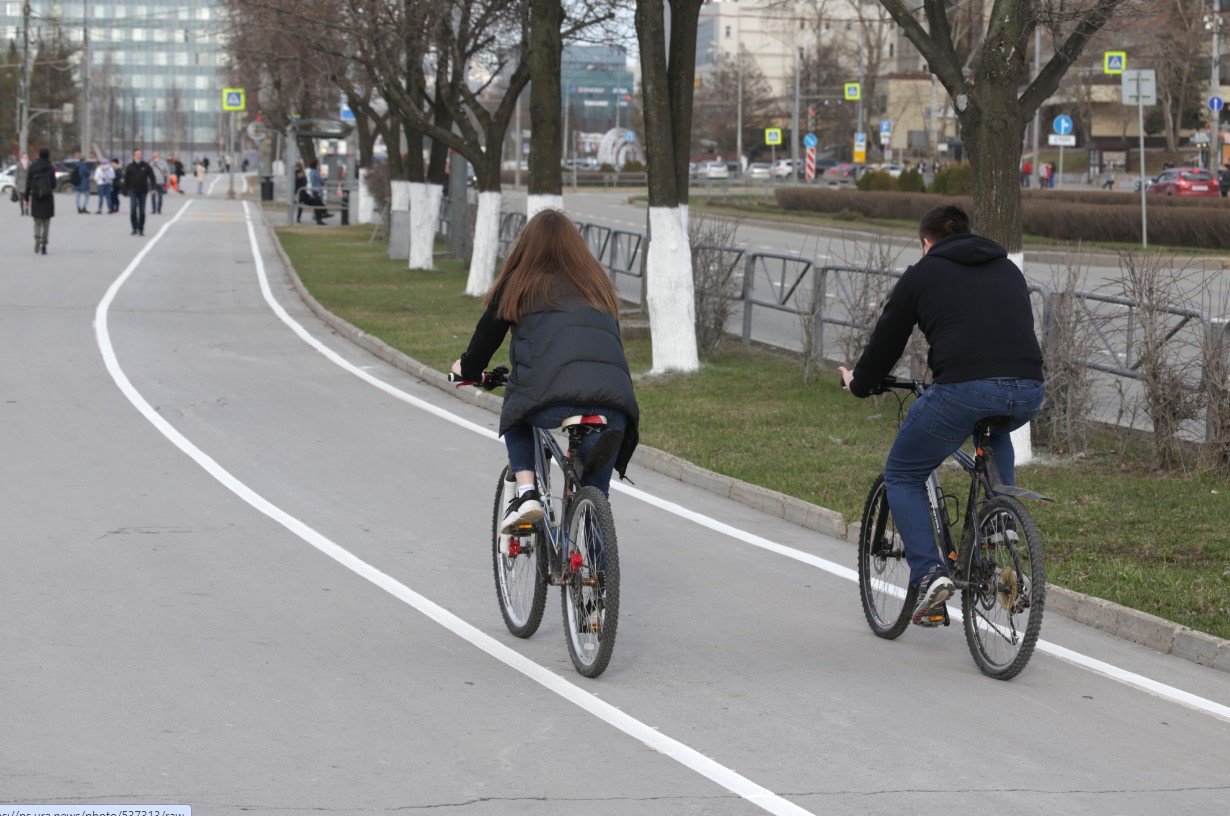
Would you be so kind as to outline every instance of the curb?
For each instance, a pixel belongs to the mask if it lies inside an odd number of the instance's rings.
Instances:
[[[1158,617],[1099,598],[1086,595],[1052,584],[1047,585],[1047,610],[1124,639],[1230,674],[1230,642]],[[672,454],[641,444],[636,453],[636,464],[660,474],[700,488],[816,532],[857,544],[860,525],[856,522],[847,526],[841,513],[705,469]],[[503,400],[483,390],[459,389],[447,381],[446,375],[419,362],[343,320],[321,305],[304,286],[270,224],[262,218],[290,283],[307,307],[336,333],[385,362],[461,400],[498,414]]]

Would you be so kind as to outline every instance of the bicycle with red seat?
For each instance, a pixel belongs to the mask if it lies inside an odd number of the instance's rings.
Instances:
[[[1029,509],[1020,499],[1052,500],[1025,488],[1002,484],[987,441],[999,417],[980,421],[973,430],[973,454],[958,449],[951,457],[967,474],[970,481],[959,539],[954,540],[953,524],[960,513],[957,496],[943,493],[937,468],[925,485],[939,552],[961,594],[961,611],[966,639],[973,659],[984,675],[1003,680],[1014,678],[1028,664],[1040,632],[1046,593],[1045,567],[1040,533]],[[889,509],[883,474],[874,481],[863,510],[858,545],[859,588],[865,617],[875,635],[888,639],[899,637],[910,624],[918,589],[912,586],[902,538],[897,534]],[[878,390],[906,392],[898,397],[903,408],[910,394],[921,396],[930,385],[922,380],[887,378]],[[948,610],[944,605],[922,625],[950,625]],[[957,511],[949,515],[949,504],[957,505]]]
[[[529,638],[537,631],[544,613],[548,585],[560,586],[565,636],[573,666],[583,677],[598,677],[608,666],[614,648],[618,619],[620,580],[618,550],[613,517],[607,497],[598,488],[581,484],[585,466],[578,453],[586,435],[605,432],[606,417],[580,415],[566,418],[562,426],[569,440],[564,450],[550,431],[535,427],[535,478],[544,509],[543,518],[535,523],[517,525],[509,534],[501,531],[503,515],[517,488],[514,476],[507,464],[500,475],[495,494],[492,527],[492,555],[497,599],[507,628],[516,637]],[[470,382],[450,373],[449,380],[461,386],[474,385],[490,390],[504,385],[509,369],[502,365],[483,373],[482,382]],[[599,439],[590,455],[592,468],[606,462],[618,449],[619,438],[613,432]],[[558,496],[552,492],[553,472],[560,474]]]

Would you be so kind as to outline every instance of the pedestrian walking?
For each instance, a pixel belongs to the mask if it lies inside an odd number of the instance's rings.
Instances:
[[[204,156],[201,160],[205,173],[208,173],[210,162],[208,156]]]
[[[110,193],[109,214],[114,214],[118,212],[120,208],[120,197],[123,192],[123,169],[118,158],[112,158],[110,162],[113,176],[113,181]]]
[[[111,192],[114,182],[114,172],[109,160],[103,158],[95,169],[93,175],[93,179],[98,195],[98,208],[95,214],[102,214],[104,208],[110,213]]]
[[[1021,185],[1024,189],[1030,187],[1033,168],[1032,162],[1029,160],[1025,160],[1022,166],[1021,175]]]
[[[150,214],[160,214],[162,210],[163,199],[167,183],[171,177],[169,165],[161,157],[159,151],[154,151],[151,155],[149,164],[153,172],[153,183],[150,189]]]
[[[19,205],[21,215],[26,216],[30,215],[29,199],[26,192],[30,162],[27,156],[23,154],[19,158],[14,177],[14,189],[16,196],[15,200]]]
[[[173,161],[173,165],[175,180],[174,188],[179,194],[184,194],[184,190],[182,184],[182,179],[185,174],[185,168],[181,159],[177,156]]]
[[[29,210],[34,222],[34,249],[36,254],[46,255],[50,220],[54,215],[55,168],[50,161],[50,152],[48,148],[40,148],[38,158],[30,164],[27,171],[25,191],[29,204]]]
[[[1113,190],[1116,183],[1114,163],[1112,162],[1107,165],[1107,168],[1103,178],[1102,187],[1104,190],[1108,189]]]
[[[138,148],[132,151],[132,161],[125,167],[123,185],[130,204],[130,220],[133,236],[144,235],[147,196],[151,187],[154,183],[154,172],[149,163],[144,160],[142,150]]]
[[[207,169],[203,160],[197,158],[194,162],[194,176],[197,182],[197,195],[204,194],[204,182],[206,175]]]
[[[313,158],[308,161],[307,170],[307,192],[313,204],[316,205],[314,211],[314,219],[317,224],[323,224],[325,219],[334,216],[324,206],[324,198],[325,188],[323,178],[319,169],[319,163],[317,159]]]

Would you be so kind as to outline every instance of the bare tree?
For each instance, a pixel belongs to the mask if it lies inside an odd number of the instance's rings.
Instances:
[[[941,0],[923,0],[921,21],[916,16],[916,7],[903,0],[879,0],[918,50],[951,97],[974,172],[974,228],[1001,244],[1014,254],[1022,249],[1022,219],[1018,170],[1025,127],[1041,104],[1052,95],[1068,68],[1079,58],[1088,42],[1128,0],[998,0],[987,11],[983,24],[982,44],[969,72],[959,53],[947,4]],[[1033,31],[1042,24],[1054,39],[1054,55],[1031,81],[1027,62]]]
[[[742,253],[737,250],[735,240],[740,221],[733,219],[703,215],[690,217],[688,225],[692,264],[695,278],[695,314],[698,349],[701,356],[712,360],[718,356],[726,336],[726,328],[738,296],[734,288],[742,266]]]
[[[641,58],[644,131],[648,168],[650,243],[647,254],[646,294],[653,345],[653,371],[697,371],[699,362],[695,331],[693,283],[690,253],[687,242],[688,163],[691,135],[697,28],[701,0],[674,0],[666,11],[663,0],[636,0],[635,20]],[[666,13],[670,14],[669,43],[666,34]]]
[[[1042,327],[1045,377],[1047,396],[1038,418],[1038,428],[1054,452],[1062,454],[1079,453],[1085,451],[1093,422],[1093,370],[1087,366],[1087,361],[1093,358],[1096,344],[1096,318],[1088,313],[1077,293],[1083,285],[1087,269],[1087,260],[1079,247],[1065,255],[1065,260],[1056,271],[1044,310]]]

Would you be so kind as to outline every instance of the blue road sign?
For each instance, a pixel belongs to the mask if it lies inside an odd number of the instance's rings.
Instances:
[[[1073,129],[1073,123],[1071,118],[1066,115],[1058,115],[1053,121],[1053,129],[1055,133],[1062,135],[1066,135],[1071,133]]]
[[[892,120],[880,120],[880,133],[892,133]]]
[[[804,146],[808,148],[813,148],[817,146],[818,141],[816,135],[809,133],[803,137]]]
[[[1208,105],[1211,110],[1215,112],[1220,111],[1224,106],[1224,102],[1219,96],[1214,96],[1209,99]]]

